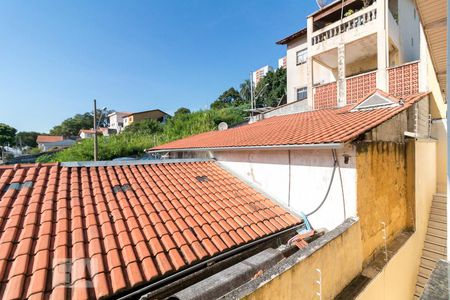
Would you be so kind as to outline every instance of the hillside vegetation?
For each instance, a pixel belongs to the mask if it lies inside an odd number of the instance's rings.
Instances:
[[[143,150],[164,143],[188,136],[208,131],[215,130],[220,122],[226,122],[231,125],[239,123],[245,120],[246,115],[242,107],[230,107],[217,110],[212,110],[199,111],[191,113],[180,113],[169,119],[167,123],[163,125],[153,121],[145,121],[134,123],[126,128],[123,133],[106,137],[98,136],[98,160],[109,160],[120,157],[136,156],[140,156],[144,154]],[[93,139],[84,139],[69,148],[52,155],[45,155],[38,158],[38,162],[88,161],[93,159]]]
[[[168,120],[166,124],[161,124],[150,120],[132,123],[121,134],[98,138],[98,160],[109,160],[120,157],[135,156],[144,156],[143,150],[148,148],[192,135],[217,129],[219,122],[225,122],[231,126],[243,122],[248,116],[246,109],[250,108],[251,89],[249,80],[245,80],[239,87],[239,91],[232,87],[225,91],[210,105],[210,109],[193,112],[186,108],[181,108],[176,111],[173,117]],[[286,88],[286,69],[278,69],[273,72],[269,72],[257,85],[254,93],[257,107],[277,106],[285,94]],[[88,161],[93,159],[93,139],[85,139],[70,147],[50,156],[46,155],[39,157],[40,162]],[[88,113],[76,115],[64,121],[51,130],[51,134],[73,135],[83,128],[89,128],[92,123],[92,116]],[[101,111],[96,113],[101,117]]]

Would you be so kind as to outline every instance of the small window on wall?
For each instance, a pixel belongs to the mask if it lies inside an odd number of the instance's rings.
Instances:
[[[303,100],[307,98],[307,87],[301,87],[303,88],[298,88],[297,91],[297,101]]]
[[[307,57],[307,49],[305,49],[298,51],[296,54],[296,61],[297,65],[300,65],[306,63]]]

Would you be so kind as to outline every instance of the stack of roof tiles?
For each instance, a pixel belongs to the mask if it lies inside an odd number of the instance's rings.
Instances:
[[[122,291],[132,290],[146,283],[154,281],[233,248],[291,227],[300,223],[298,219],[210,161],[203,162],[146,164],[86,167],[69,167],[59,164],[0,167],[0,299],[7,299],[69,299],[91,299],[108,297]]]
[[[222,131],[213,131],[200,134],[178,140],[152,148],[150,151],[159,150],[177,150],[207,148],[231,148],[248,147],[315,144],[340,143],[348,142],[377,126],[410,107],[415,103],[425,97],[428,93],[420,93],[404,98],[402,105],[374,109],[370,110],[352,111],[355,105],[350,105],[340,108],[325,109],[305,112],[289,115],[273,117],[247,125]],[[401,101],[381,91],[375,91],[396,103]]]

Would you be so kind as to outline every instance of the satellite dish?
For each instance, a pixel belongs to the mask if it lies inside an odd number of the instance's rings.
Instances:
[[[218,130],[221,131],[227,130],[228,128],[228,124],[225,122],[221,122],[218,126]]]
[[[321,8],[322,8],[335,1],[336,0],[316,0],[316,2],[320,9]]]

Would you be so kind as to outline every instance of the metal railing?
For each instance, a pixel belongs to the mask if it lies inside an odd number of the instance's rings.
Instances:
[[[341,24],[340,21],[338,21],[332,24],[325,27],[317,32],[312,38],[312,45],[317,44],[351,30],[362,26],[373,21],[377,19],[377,9],[371,6],[367,8],[343,19]],[[335,23],[340,23],[336,25]]]

